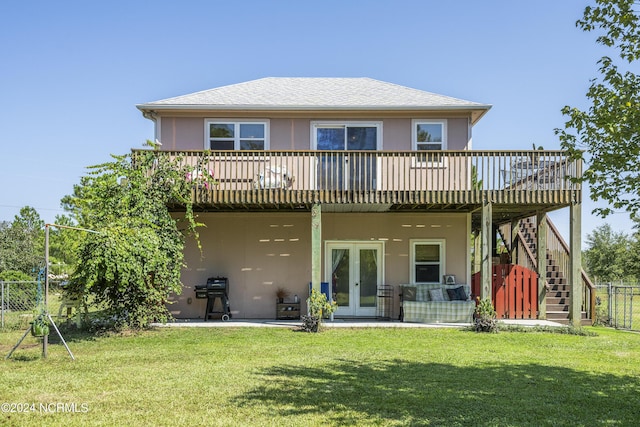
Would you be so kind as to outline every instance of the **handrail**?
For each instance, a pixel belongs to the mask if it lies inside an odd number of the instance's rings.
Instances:
[[[538,261],[531,251],[529,246],[526,241],[526,240],[523,235],[521,230],[519,228],[517,235],[520,242],[521,242],[529,261],[533,267],[537,270],[538,266]]]
[[[207,168],[212,171],[222,184],[218,189],[233,190],[246,190],[251,188],[247,183],[255,184],[254,180],[273,172],[286,170],[288,177],[295,179],[290,187],[294,190],[381,191],[497,191],[512,195],[528,192],[525,197],[532,197],[530,191],[580,191],[581,185],[573,179],[579,169],[579,160],[572,160],[565,151],[517,151],[511,150],[493,151],[481,150],[400,151],[288,150],[192,150],[178,151],[162,150],[157,152],[180,160],[181,164]],[[536,178],[541,174],[547,174],[548,165],[563,165],[553,176],[553,180]],[[525,185],[522,178],[532,178]],[[144,150],[133,150],[134,154]]]
[[[596,301],[596,288],[589,278],[585,271],[581,268],[580,272],[583,285],[586,286],[583,296],[583,302],[586,302],[588,296],[589,304],[589,310],[588,317],[592,319],[595,313]],[[551,221],[547,221],[548,229],[551,233],[551,234],[561,246],[564,250],[566,255],[571,253],[568,245],[565,240],[564,240],[555,226]]]

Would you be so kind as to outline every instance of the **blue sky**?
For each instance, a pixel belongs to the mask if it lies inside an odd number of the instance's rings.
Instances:
[[[553,128],[562,127],[565,121],[559,110],[566,104],[586,108],[585,94],[591,78],[597,77],[597,59],[610,52],[595,44],[595,34],[582,32],[574,26],[590,0],[539,0],[532,2],[506,0],[470,1],[400,0],[378,1],[350,0],[196,1],[58,1],[1,2],[0,8],[0,181],[0,220],[12,220],[22,206],[33,206],[48,223],[62,212],[59,202],[86,171],[87,166],[109,161],[109,154],[124,154],[153,137],[153,125],[135,108],[137,104],[264,77],[368,77],[494,106],[474,129],[474,149],[530,149],[534,143],[548,149],[560,148]],[[618,231],[631,232],[627,213],[617,213],[603,220],[589,213],[595,206],[585,194],[583,209],[583,236],[607,221]],[[568,235],[568,210],[560,210],[551,217],[567,239]]]

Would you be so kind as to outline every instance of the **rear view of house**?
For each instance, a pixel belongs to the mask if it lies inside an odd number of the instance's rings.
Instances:
[[[489,111],[490,105],[467,101],[366,78],[266,78],[138,105],[144,116],[155,122],[155,136],[169,156],[181,157],[195,168],[193,178],[205,174],[214,175],[216,185],[194,186],[193,197],[206,228],[201,230],[202,255],[196,247],[186,248],[187,267],[183,273],[184,290],[171,308],[177,318],[205,318],[205,302],[196,298],[194,288],[211,277],[227,278],[230,309],[233,318],[273,318],[277,315],[276,289],[284,288],[304,302],[310,285],[329,293],[339,306],[336,316],[359,317],[386,316],[396,318],[401,315],[400,293],[403,285],[444,283],[445,276],[459,284],[471,285],[476,270],[475,290],[481,297],[491,297],[496,287],[492,282],[492,263],[498,257],[496,239],[502,229],[508,260],[515,264],[522,249],[516,237],[521,219],[535,217],[540,229],[546,230],[546,212],[570,206],[572,247],[579,247],[581,188],[569,179],[581,173],[581,164],[559,151],[477,151],[472,148],[472,127]],[[571,296],[567,306],[573,318],[579,319],[591,297],[583,292],[578,254],[569,255],[566,270]],[[541,279],[535,288],[535,306],[528,316],[546,317],[546,265],[540,265]],[[530,269],[537,271],[537,251],[547,252],[545,234],[538,232]],[[381,289],[392,303],[381,307]],[[471,245],[471,236],[476,236],[481,244]],[[178,216],[181,206],[172,206]]]

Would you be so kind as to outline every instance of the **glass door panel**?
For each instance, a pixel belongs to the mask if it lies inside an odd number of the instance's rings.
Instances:
[[[359,151],[376,151],[378,147],[378,126],[339,125],[315,125],[316,150],[346,151],[346,153],[319,154],[318,159],[318,168],[317,175],[319,188],[331,190],[353,190],[368,191],[376,188],[377,163],[375,155],[370,155]]]
[[[332,277],[331,281],[332,287],[332,297],[337,303],[339,307],[346,307],[350,306],[350,285],[351,281],[350,266],[350,249],[331,249],[332,271]]]
[[[323,154],[319,155],[318,180],[319,189],[334,190],[339,190],[344,189],[344,166],[345,162],[343,154],[337,154]],[[330,150],[334,151],[341,150],[345,150],[345,136],[344,127],[323,127],[316,129],[317,147],[318,150]]]
[[[375,189],[376,167],[376,160],[375,156],[364,153],[349,153],[349,190],[367,191]],[[370,151],[375,151],[377,148],[377,127],[347,127],[347,150]]]
[[[327,274],[331,274],[331,286],[332,297],[338,304],[337,316],[364,316],[371,317],[375,315],[377,291],[382,275],[381,257],[383,252],[382,243],[360,242],[346,243],[334,242],[327,245],[330,256],[326,259],[331,264],[327,266]]]
[[[375,309],[378,283],[378,258],[376,249],[360,249],[359,254],[359,261],[360,266],[359,271],[359,309],[374,307]]]

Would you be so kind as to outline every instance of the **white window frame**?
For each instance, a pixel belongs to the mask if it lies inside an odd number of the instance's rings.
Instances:
[[[270,121],[267,119],[239,119],[212,118],[208,119],[205,119],[204,128],[204,150],[211,150],[211,138],[209,132],[210,124],[234,124],[234,150],[240,151],[240,141],[251,139],[249,138],[240,138],[240,124],[257,124],[264,125],[264,138],[256,138],[256,140],[264,141],[264,149],[265,151],[270,149]]]
[[[427,283],[440,283],[446,270],[446,260],[445,256],[446,252],[446,239],[410,239],[410,284]],[[415,250],[417,245],[435,245],[439,246],[439,267],[438,282],[417,282],[415,272],[416,262],[415,258],[416,252]],[[432,265],[435,263],[430,263],[428,264]]]
[[[376,127],[376,151],[382,150],[383,144],[383,121],[311,121],[310,125],[311,137],[311,150],[317,150],[317,127],[334,127],[338,128],[357,127]]]
[[[412,119],[412,151],[418,152],[439,151],[448,150],[448,123],[447,119]],[[419,124],[440,124],[442,127],[442,135],[441,148],[438,150],[418,150],[418,132],[417,128]],[[420,161],[416,155],[412,166],[417,167],[444,167],[445,165],[444,160],[430,162]]]

